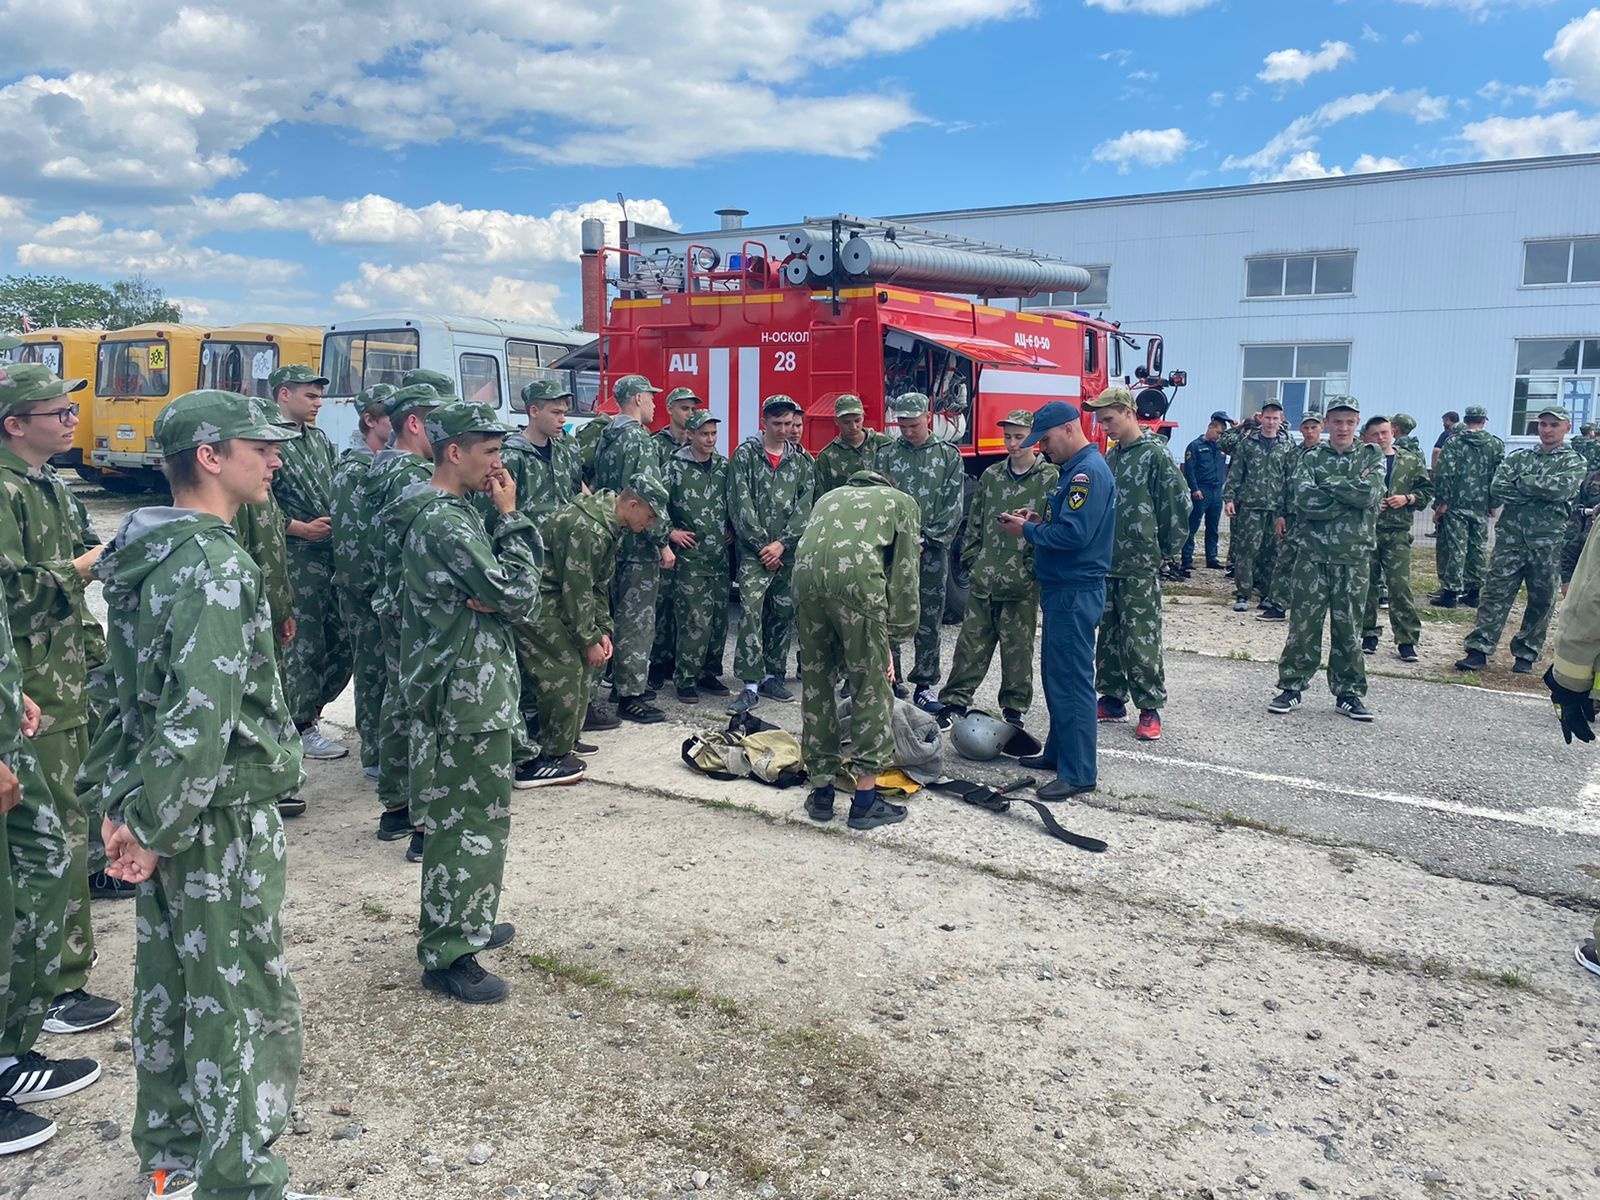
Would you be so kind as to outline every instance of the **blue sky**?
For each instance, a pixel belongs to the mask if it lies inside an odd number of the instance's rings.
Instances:
[[[619,191],[636,219],[688,229],[711,228],[714,208],[738,204],[763,224],[834,211],[874,214],[1056,200],[1600,149],[1600,7],[1547,0],[637,0],[592,7],[549,0],[453,0],[446,12],[325,0],[63,3],[48,7],[0,0],[12,72],[0,76],[0,117],[10,148],[0,186],[0,269],[107,280],[141,270],[203,323],[290,319],[317,324],[377,308],[416,307],[569,323],[578,314],[577,229],[584,214],[613,217]]]

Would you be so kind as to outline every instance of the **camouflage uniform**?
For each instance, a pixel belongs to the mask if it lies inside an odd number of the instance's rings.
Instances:
[[[664,537],[661,524],[642,534],[626,533],[621,546],[612,594],[612,609],[616,627],[612,665],[613,685],[619,698],[641,696],[647,689],[649,661],[654,639],[656,598],[660,582],[660,560]],[[638,478],[646,474],[658,480],[662,478],[659,449],[647,429],[631,416],[615,416],[600,436],[595,459],[595,489],[618,492],[633,485]]]
[[[1571,581],[1582,551],[1594,522],[1595,514],[1600,511],[1600,468],[1586,475],[1574,500],[1573,510],[1568,522],[1560,559],[1560,578],[1564,584]]]
[[[795,551],[811,510],[810,466],[791,444],[785,444],[778,467],[773,469],[760,435],[754,435],[736,446],[729,465],[728,505],[739,554],[738,575],[741,608],[734,667],[736,675],[747,683],[760,683],[767,675],[780,679],[786,674],[788,647],[795,619],[791,587]],[[775,541],[784,543],[784,558],[777,571],[768,571],[759,560],[759,550]]]
[[[360,759],[364,769],[378,766],[385,673],[381,628],[373,606],[372,577],[362,549],[366,540],[359,493],[375,455],[357,435],[358,440],[343,452],[334,474],[330,490],[332,576],[343,625],[349,638],[353,667],[356,724],[361,743]]]
[[[1570,439],[1569,446],[1583,458],[1589,470],[1600,469],[1600,441],[1586,436]]]
[[[263,503],[241,506],[232,523],[237,539],[262,571],[264,591],[275,630],[293,616],[293,597],[289,581],[283,513],[270,493]],[[276,651],[281,657],[282,651],[280,646]]]
[[[698,541],[694,548],[675,548],[677,557],[674,623],[676,633],[674,681],[679,688],[693,687],[699,679],[720,677],[726,639],[730,581],[728,494],[729,461],[717,451],[704,463],[697,461],[690,446],[677,451],[668,464],[668,517],[672,529],[692,532]]]
[[[1504,507],[1497,522],[1496,542],[1474,628],[1464,641],[1466,650],[1491,655],[1496,650],[1512,605],[1521,586],[1527,585],[1527,603],[1520,630],[1510,641],[1514,657],[1534,662],[1541,655],[1558,593],[1560,552],[1565,528],[1585,472],[1585,461],[1565,443],[1546,453],[1541,447],[1509,455],[1496,471],[1490,493],[1491,504]]]
[[[891,644],[908,636],[916,624],[918,599],[918,534],[921,516],[914,500],[863,472],[817,501],[798,545],[794,575],[801,670],[803,758],[814,785],[827,786],[841,773],[857,776],[881,773],[893,765],[892,693],[887,676]],[[842,752],[836,697],[840,679],[851,686],[851,757],[847,765]]]
[[[201,1196],[282,1196],[288,1171],[271,1146],[283,1131],[293,1101],[301,1053],[300,1002],[285,961],[280,915],[285,894],[285,837],[276,801],[294,794],[301,781],[301,750],[276,671],[272,624],[259,570],[221,520],[194,510],[152,507],[130,514],[98,568],[108,604],[118,712],[102,800],[110,820],[125,823],[140,846],[160,856],[153,876],[138,887],[133,1046],[137,1091],[132,1139],[143,1170],[184,1169],[195,1172]]]
[[[1024,712],[1031,706],[1035,642],[1038,620],[1039,586],[1033,572],[1034,548],[1024,539],[1004,535],[996,519],[1001,513],[1026,508],[1042,513],[1058,483],[1058,470],[1041,455],[1030,469],[1019,477],[1012,472],[1009,457],[989,466],[980,477],[967,517],[967,531],[960,554],[961,568],[971,575],[971,587],[949,674],[939,696],[940,703],[964,708],[971,705],[975,690],[987,674],[994,651],[999,646],[1001,667],[999,702],[1002,708]]]
[[[1375,545],[1365,606],[1363,628],[1363,637],[1379,636],[1380,580],[1387,585],[1389,597],[1389,621],[1397,645],[1414,645],[1420,640],[1421,624],[1411,584],[1413,515],[1431,502],[1433,487],[1420,454],[1398,448],[1397,440],[1384,496],[1408,495],[1413,497],[1406,507],[1394,509],[1381,508],[1376,519]]]
[[[1503,441],[1486,430],[1458,427],[1457,432],[1446,442],[1434,474],[1435,506],[1446,508],[1437,520],[1436,549],[1439,580],[1444,592],[1476,592],[1483,583],[1486,553],[1486,518],[1492,507],[1490,491],[1495,474],[1506,453]]]
[[[1409,451],[1424,461],[1425,467],[1427,461],[1419,441],[1413,433],[1416,427],[1415,419],[1404,413],[1395,413],[1389,420],[1396,434],[1393,443],[1396,447]]]
[[[650,677],[663,679],[670,678],[673,674],[677,638],[675,621],[678,568],[675,563],[674,567],[661,570],[657,589],[654,633],[650,659]],[[654,435],[659,457],[662,481],[668,482],[671,460],[686,443],[679,443],[673,437],[669,426],[657,431]],[[678,548],[673,547],[675,559]]]
[[[939,632],[944,610],[949,567],[949,553],[959,528],[963,512],[965,469],[957,447],[930,437],[921,447],[913,447],[902,438],[893,438],[878,451],[876,466],[894,479],[896,486],[917,501],[922,519],[918,624],[914,642],[914,662],[908,677],[913,686],[930,687],[940,679]]]
[[[545,547],[545,566],[539,581],[540,595],[533,637],[528,641],[541,725],[541,750],[545,757],[558,760],[573,752],[581,731],[590,692],[590,673],[581,655],[611,632],[610,591],[624,529],[615,515],[616,494],[601,492],[582,496],[549,514],[540,527]]]
[[[1302,443],[1291,447],[1289,459],[1284,469],[1282,498],[1279,513],[1285,523],[1284,537],[1276,540],[1270,587],[1263,603],[1281,612],[1287,612],[1292,598],[1291,594],[1303,533],[1294,516],[1293,492],[1296,466],[1309,447]]]
[[[100,542],[90,528],[85,510],[50,465],[34,468],[5,445],[0,450],[0,567],[24,691],[41,707],[41,726],[19,762],[22,802],[4,818],[9,828],[17,940],[33,944],[33,953],[15,955],[7,1028],[0,1037],[0,1054],[20,1055],[30,1050],[39,1033],[49,1004],[57,995],[82,988],[94,953],[88,890],[88,811],[78,799],[74,779],[88,752],[88,659],[91,644],[100,656],[100,634],[85,605],[86,582],[71,561]]]
[[[1117,497],[1112,562],[1107,574],[1105,606],[1096,641],[1096,689],[1100,695],[1119,702],[1130,699],[1138,710],[1158,710],[1165,706],[1160,573],[1161,563],[1178,555],[1187,537],[1190,511],[1189,488],[1164,442],[1146,435],[1108,450],[1105,457],[1115,483]]]
[[[854,472],[873,468],[876,464],[876,455],[881,448],[894,440],[887,435],[870,429],[864,429],[864,440],[860,446],[852,448],[843,442],[842,438],[836,438],[819,452],[815,461],[816,483],[815,493],[818,499],[827,492],[844,485]]]
[[[1223,493],[1225,501],[1235,504],[1235,514],[1230,520],[1230,552],[1235,573],[1235,598],[1249,601],[1253,589],[1266,598],[1272,591],[1272,569],[1277,550],[1273,526],[1282,509],[1285,472],[1290,464],[1293,449],[1285,438],[1269,441],[1256,434],[1239,438]]]
[[[1328,681],[1335,698],[1364,697],[1368,686],[1360,642],[1361,608],[1369,585],[1376,515],[1383,491],[1382,457],[1376,446],[1356,442],[1342,454],[1327,441],[1305,452],[1295,463],[1292,484],[1294,515],[1303,530],[1291,592],[1288,636],[1280,659],[1279,686],[1286,691],[1303,692],[1321,663],[1324,619],[1329,627]]]
[[[9,621],[9,605],[0,605],[0,760],[20,779],[27,768],[22,760],[27,753],[26,739],[21,736],[22,711],[21,668],[12,637]],[[11,949],[16,920],[13,882],[16,866],[11,857],[7,821],[0,819],[0,945],[6,952],[0,956],[0,1036],[8,1047],[11,1039],[4,1031],[8,1028],[9,997],[12,970],[17,957]]]

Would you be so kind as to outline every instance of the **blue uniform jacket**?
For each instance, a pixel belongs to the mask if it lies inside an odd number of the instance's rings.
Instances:
[[[1182,471],[1190,489],[1209,493],[1220,490],[1226,480],[1227,464],[1218,441],[1209,441],[1202,436],[1193,440],[1185,450],[1182,465]]]
[[[1049,500],[1050,520],[1024,525],[1023,536],[1035,546],[1034,573],[1043,588],[1082,588],[1103,582],[1111,563],[1115,528],[1116,488],[1110,469],[1096,446],[1088,445],[1060,467],[1060,484]]]

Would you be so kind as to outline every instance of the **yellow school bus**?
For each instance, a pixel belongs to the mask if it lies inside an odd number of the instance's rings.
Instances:
[[[97,348],[102,335],[100,329],[52,328],[31,330],[21,335],[23,344],[9,353],[11,361],[43,364],[60,378],[94,379]],[[53,459],[54,466],[75,468],[85,479],[97,478],[99,474],[90,464],[94,430],[92,403],[82,403],[80,413],[80,420],[71,450]]]
[[[193,389],[198,375],[201,350],[208,328],[177,323],[147,323],[99,335],[94,394],[94,440],[91,459],[94,466],[119,472],[128,486],[145,489],[159,486],[161,455],[152,435],[155,418],[172,398]]]
[[[222,389],[265,399],[269,398],[268,377],[281,366],[302,365],[315,369],[320,362],[323,332],[322,327],[269,323],[247,323],[209,331],[202,338],[196,387],[204,389]]]

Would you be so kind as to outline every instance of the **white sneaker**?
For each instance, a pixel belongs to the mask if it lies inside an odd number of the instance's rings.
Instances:
[[[322,735],[318,724],[313,724],[301,734],[303,753],[306,758],[317,760],[335,760],[345,757],[348,753],[348,749],[345,745],[331,740]]]

